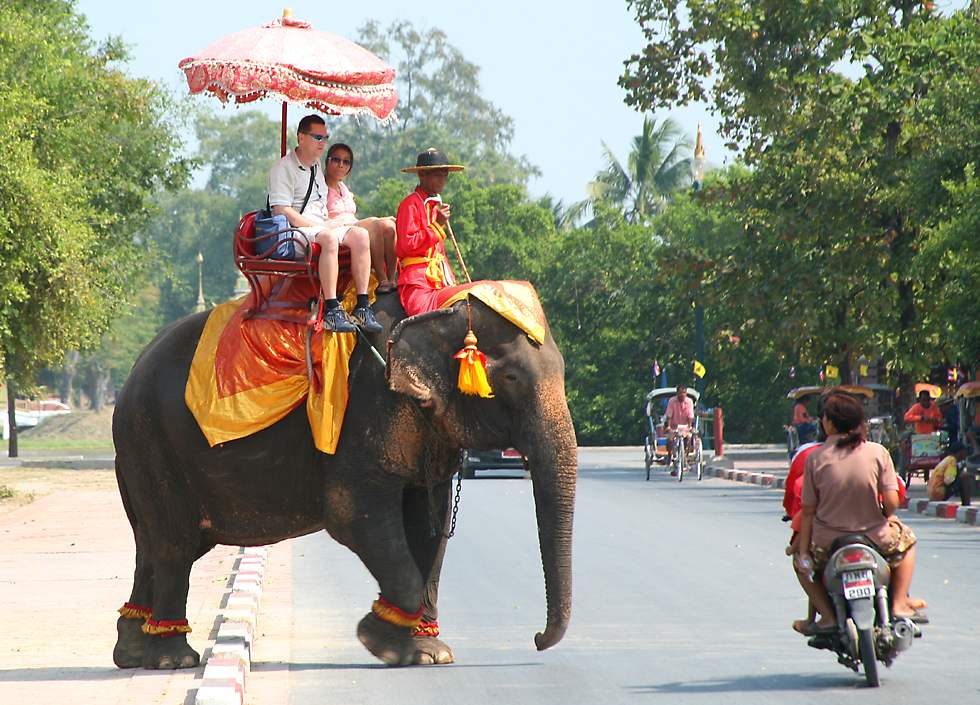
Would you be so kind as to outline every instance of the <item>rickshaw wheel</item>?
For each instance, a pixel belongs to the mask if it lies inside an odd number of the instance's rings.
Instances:
[[[653,460],[651,449],[651,445],[649,435],[644,440],[644,453],[645,457],[646,479],[648,482],[650,479],[651,471]]]
[[[704,466],[703,453],[703,448],[700,437],[695,437],[695,461],[697,472],[697,477],[698,481],[701,481],[703,477]]]

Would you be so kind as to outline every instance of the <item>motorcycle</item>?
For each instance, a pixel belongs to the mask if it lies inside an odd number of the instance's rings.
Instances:
[[[834,606],[837,624],[836,631],[816,634],[807,642],[810,647],[835,651],[839,662],[857,672],[862,665],[867,684],[871,687],[879,687],[878,661],[890,666],[899,653],[908,649],[922,633],[918,625],[906,617],[892,618],[889,595],[890,568],[873,543],[866,536],[854,534],[840,537],[831,545],[830,558],[823,574],[823,582]]]

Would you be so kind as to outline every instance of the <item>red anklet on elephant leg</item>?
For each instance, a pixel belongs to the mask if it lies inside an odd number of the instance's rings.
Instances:
[[[439,626],[437,621],[427,622],[423,621],[418,624],[413,633],[413,636],[420,636],[437,637],[440,633]]]
[[[160,620],[148,619],[142,627],[143,632],[150,636],[170,637],[191,632],[192,630],[186,619],[174,620]]]
[[[152,608],[142,606],[132,603],[127,602],[117,611],[123,618],[132,619],[149,619],[152,613]]]
[[[409,613],[389,602],[379,595],[379,598],[372,605],[372,612],[380,619],[397,626],[414,628],[418,626],[421,621],[423,610],[422,606],[414,613]]]

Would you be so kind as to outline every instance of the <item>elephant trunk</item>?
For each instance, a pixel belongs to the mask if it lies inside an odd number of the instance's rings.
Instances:
[[[565,399],[563,385],[560,380],[545,389],[540,389],[536,406],[533,428],[525,446],[534,493],[539,539],[545,582],[547,609],[547,623],[544,631],[535,635],[535,643],[538,650],[546,649],[561,641],[570,620],[572,576],[572,531],[577,470],[577,445],[574,430]]]

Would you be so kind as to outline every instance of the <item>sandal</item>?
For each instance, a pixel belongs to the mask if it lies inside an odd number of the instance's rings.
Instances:
[[[834,633],[837,629],[837,624],[827,625],[807,620],[795,620],[792,625],[793,630],[802,635],[807,636],[813,636],[819,634]]]
[[[381,295],[391,293],[397,290],[397,284],[390,282],[386,282],[377,286],[375,293]]]
[[[893,614],[893,618],[897,619],[902,618],[906,618],[916,624],[926,624],[931,623],[928,616],[924,611],[916,610],[910,614]]]

